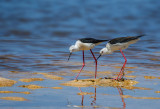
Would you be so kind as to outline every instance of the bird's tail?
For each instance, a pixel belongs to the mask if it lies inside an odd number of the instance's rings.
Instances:
[[[99,40],[99,42],[103,42],[108,41],[110,40]]]
[[[138,38],[139,38],[146,35],[144,34],[140,35],[135,37]]]

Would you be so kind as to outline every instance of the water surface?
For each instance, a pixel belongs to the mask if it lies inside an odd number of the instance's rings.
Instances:
[[[160,5],[160,1],[156,0],[135,0],[131,1],[125,0],[115,0],[109,1],[103,0],[99,1],[87,0],[69,0],[65,1],[55,0],[0,0],[0,60],[1,77],[2,77],[18,81],[17,83],[11,87],[1,87],[0,90],[20,91],[28,91],[32,93],[28,95],[18,93],[0,94],[0,97],[16,96],[28,99],[28,101],[12,101],[0,99],[1,103],[1,107],[6,108],[41,108],[111,108],[137,108],[139,107],[148,109],[153,108],[159,108],[159,99],[149,99],[149,97],[158,98],[160,97],[160,93],[155,93],[155,91],[160,91],[159,87],[160,75],[159,77],[160,67],[160,34],[159,30],[160,26],[160,10],[159,12]],[[68,63],[67,60],[69,53],[68,49],[70,45],[74,44],[77,39],[85,37],[90,37],[102,39],[110,39],[118,37],[139,35],[141,34],[146,34],[146,36],[141,38],[141,40],[134,44],[124,51],[125,56],[128,59],[125,72],[126,72],[126,78],[135,80],[139,82],[135,87],[149,88],[150,90],[135,89],[133,90],[124,89],[119,87],[105,87],[97,86],[96,88],[92,87],[86,87],[82,88],[62,86],[58,84],[72,80],[76,77],[77,73],[75,73],[71,70],[80,70],[82,63],[82,52],[75,52]],[[115,52],[114,54],[102,56],[98,63],[98,78],[103,77],[112,77],[119,72],[120,69],[123,64],[124,60],[120,52]],[[85,51],[86,65],[83,72],[80,74],[79,79],[94,78],[94,60],[89,51]],[[60,76],[64,78],[63,80],[54,80],[46,78],[40,74],[36,74],[36,72]],[[23,88],[18,86],[23,85],[27,85],[30,84],[34,84],[48,88],[43,88],[34,90]],[[42,81],[37,81],[29,83],[21,82],[18,80],[23,78],[42,78],[46,80]],[[95,47],[93,50],[97,58],[100,49],[104,47],[106,43],[102,43],[101,45]],[[94,94],[78,95],[79,92],[91,92]],[[62,89],[53,89],[49,87],[62,87]],[[133,97],[127,98],[123,97],[122,95],[128,95]],[[110,72],[112,73],[99,73],[104,71]],[[132,76],[132,78],[128,78],[127,76]],[[87,71],[93,72],[88,74]]]

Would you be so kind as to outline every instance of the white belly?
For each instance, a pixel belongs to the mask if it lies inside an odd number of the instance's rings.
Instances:
[[[122,49],[121,50],[128,48],[128,44],[113,44],[115,45],[111,45],[110,48],[112,52],[115,51]]]

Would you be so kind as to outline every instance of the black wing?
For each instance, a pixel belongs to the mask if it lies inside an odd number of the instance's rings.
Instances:
[[[135,40],[145,35],[140,35],[138,36],[134,36],[122,37],[116,38],[109,41],[110,44],[123,43],[129,42],[130,41]]]
[[[109,40],[100,40],[92,38],[82,38],[78,40],[82,41],[80,42],[87,43],[97,43],[107,41]]]

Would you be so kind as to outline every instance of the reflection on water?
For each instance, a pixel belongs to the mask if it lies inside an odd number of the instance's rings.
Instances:
[[[94,94],[93,92],[94,96],[89,96],[91,97],[89,98],[93,98],[93,99],[90,104],[91,106],[95,108],[100,106],[96,106],[96,86],[95,86],[94,90]],[[80,87],[79,86],[80,93],[81,91],[82,100],[81,101],[81,105],[82,109],[84,108],[82,107],[86,107],[84,104],[84,97],[85,95],[90,95],[89,93],[87,94],[87,92],[85,93],[84,94]],[[91,94],[92,95],[92,92]]]
[[[119,94],[122,100],[123,106],[124,109],[126,108],[126,104],[123,97],[122,98],[123,94],[123,93],[122,89],[117,87]]]
[[[85,92],[96,92],[91,102],[89,97],[84,96],[83,105],[92,103],[94,106],[109,107],[124,107],[125,105],[124,100],[128,108],[137,108],[143,105],[144,108],[158,108],[160,103],[150,99],[160,96],[154,91],[158,92],[160,87],[159,80],[160,63],[159,62],[160,53],[159,49],[160,47],[159,38],[160,34],[159,30],[160,26],[160,9],[159,11],[160,4],[160,0],[134,0],[130,1],[126,0],[121,1],[117,0],[112,1],[100,0],[102,1],[84,0],[68,0],[66,1],[54,0],[2,0],[0,2],[0,62],[0,76],[6,78],[17,81],[17,83],[11,87],[1,87],[0,90],[4,91],[22,92],[26,91],[32,94],[26,95],[19,93],[9,93],[11,94],[4,93],[0,94],[1,107],[9,108],[26,107],[36,107],[67,108],[66,98],[73,102],[76,106],[79,99],[79,95],[73,95],[78,91],[73,87],[63,86],[61,90],[56,90],[48,87],[59,87],[59,84],[73,79],[78,74],[71,72],[74,70],[80,68],[82,61],[82,57],[80,52],[74,53],[69,63],[67,60],[69,52],[68,47],[73,44],[76,40],[83,37],[90,37],[102,39],[109,39],[113,38],[133,35],[146,34],[139,42],[130,46],[126,51],[124,50],[125,55],[128,60],[125,69],[125,78],[130,78],[140,82],[134,88],[135,91],[131,91],[125,88],[125,95],[129,95],[129,99],[121,98],[121,100],[117,100],[119,96],[110,96],[112,95],[116,95],[117,91],[115,88],[102,86],[95,89],[88,87]],[[98,70],[97,77],[112,77],[119,72],[123,59],[119,52],[115,52],[114,54],[103,56],[98,62]],[[86,65],[78,79],[93,78],[94,76],[94,61],[90,55],[89,51],[86,51],[85,55]],[[34,90],[17,86],[27,86],[30,84],[18,80],[27,78],[42,78],[44,81],[32,81],[31,83],[45,88]],[[25,98],[29,101],[22,102],[5,101],[2,97],[7,97],[12,98],[14,96]],[[96,57],[99,55],[99,50],[107,44],[105,42],[94,48],[93,51]],[[146,97],[145,99],[139,98],[138,104],[136,98],[137,97]],[[60,77],[62,79],[52,79],[56,76]],[[120,95],[124,93],[118,88]],[[107,92],[107,96],[101,95]]]
[[[85,100],[84,99],[85,98],[85,95],[87,96],[87,94],[83,93],[83,91],[81,90],[81,88],[79,87],[80,92],[82,93],[81,95],[82,96],[82,99],[81,99],[81,106],[76,106],[76,107],[82,107],[82,109],[86,107],[100,108],[101,106],[100,106],[96,104],[96,99],[98,99],[98,98],[96,98],[96,94],[98,93],[96,92],[96,85],[94,89],[94,96],[90,96],[90,98],[93,98],[93,100],[91,101],[90,106],[84,105],[85,103],[84,103]],[[122,89],[120,87],[117,87],[115,89],[117,88],[120,97],[121,97],[121,100],[123,104],[122,106],[123,106],[123,109],[125,109],[126,108],[126,104],[123,96],[123,92]],[[114,108],[114,107],[110,107],[110,108]],[[121,107],[120,105],[119,107]],[[88,93],[86,92],[86,93]],[[70,105],[71,106],[71,105]],[[74,106],[75,107],[75,106]],[[108,108],[109,108],[109,107]]]

